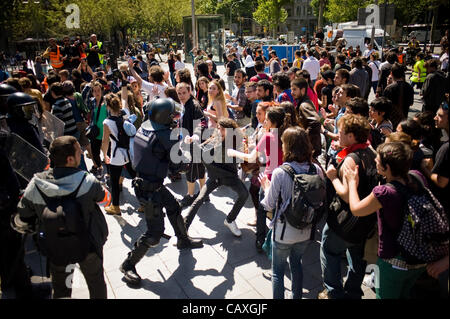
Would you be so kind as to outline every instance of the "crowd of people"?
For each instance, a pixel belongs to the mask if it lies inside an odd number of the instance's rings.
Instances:
[[[447,59],[427,59],[419,52],[409,82],[396,52],[388,52],[381,62],[378,53],[368,46],[365,51],[339,47],[333,54],[319,44],[296,51],[292,65],[277,57],[277,53],[269,47],[269,57],[264,56],[263,49],[228,45],[225,54],[225,74],[220,74],[210,54],[196,48],[192,51],[193,75],[178,52],[170,52],[167,63],[170,70],[165,72],[151,51],[145,57],[138,53],[114,70],[104,58],[102,44],[93,34],[87,46],[64,38],[62,47],[53,38],[42,56],[49,58],[52,69],[46,74],[31,70],[14,74],[0,83],[2,141],[14,132],[49,157],[49,167],[29,180],[15,174],[2,142],[2,176],[6,176],[1,185],[2,242],[14,243],[6,247],[1,243],[1,277],[2,293],[14,288],[17,297],[30,297],[30,284],[23,255],[21,234],[38,233],[39,246],[48,258],[54,298],[71,297],[71,289],[65,285],[67,264],[78,262],[87,282],[91,298],[107,298],[102,251],[109,233],[101,205],[108,215],[121,215],[121,195],[124,177],[133,179],[133,186],[140,205],[135,211],[144,215],[148,230],[138,239],[120,267],[128,284],[140,285],[141,279],[135,267],[151,247],[155,247],[164,235],[164,209],[177,238],[177,249],[201,248],[203,244],[190,238],[188,232],[200,207],[210,200],[209,195],[219,186],[228,186],[237,197],[223,224],[236,237],[243,236],[236,220],[249,195],[254,206],[254,216],[247,224],[255,227],[255,249],[271,257],[273,298],[284,299],[284,273],[289,259],[293,299],[302,299],[303,284],[302,257],[320,230],[320,260],[324,288],[318,299],[359,299],[368,261],[368,241],[377,241],[376,297],[380,299],[410,298],[412,288],[419,277],[427,275],[439,280],[443,292],[448,294],[448,190],[449,186],[448,143],[448,46],[442,50]],[[432,252],[419,251],[425,240],[407,236],[405,218],[413,223],[432,225],[440,237],[426,244]],[[85,232],[66,230],[65,241],[55,242],[58,222],[48,216],[63,211],[72,217],[80,210],[82,223],[70,221]],[[41,120],[46,111],[64,123],[64,135],[50,140],[43,135],[47,129]],[[187,194],[177,201],[164,185],[164,178],[169,177],[171,184],[180,182],[185,174]],[[410,113],[414,100],[414,85],[420,89],[423,108],[411,118]],[[176,153],[183,153],[188,165],[180,165],[174,161],[172,151],[181,145]],[[347,281],[342,283],[341,262],[344,256],[348,263]],[[168,137],[174,129],[182,130],[175,141]],[[423,209],[434,218],[432,223],[422,215]],[[371,89],[376,97],[368,100]],[[407,237],[406,244],[399,239]]]

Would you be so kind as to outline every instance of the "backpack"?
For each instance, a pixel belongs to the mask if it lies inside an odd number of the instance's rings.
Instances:
[[[375,128],[371,128],[369,138],[371,145],[375,151],[379,145],[384,143],[385,139],[385,137],[383,133],[379,130]]]
[[[75,191],[65,196],[47,197],[37,186],[36,188],[41,195],[46,205],[42,213],[40,220],[38,236],[38,245],[42,254],[48,257],[53,264],[60,266],[81,262],[85,259],[89,252],[90,245],[89,234],[90,221],[86,225],[80,203],[76,200],[76,196],[87,174],[85,174]]]
[[[321,178],[313,164],[311,164],[308,173],[297,174],[293,168],[289,164],[285,164],[279,167],[284,170],[290,176],[293,181],[292,194],[290,204],[283,213],[284,218],[294,227],[300,230],[316,225],[321,218],[326,206],[326,188],[325,181]],[[284,224],[281,240],[283,238],[285,226]]]
[[[361,217],[354,216],[351,212],[349,205],[334,191],[334,187],[331,186],[333,194],[329,205],[327,223],[334,232],[343,239],[348,242],[357,244],[363,242],[365,239],[370,238],[374,231],[377,218],[376,214],[372,214],[367,216]],[[376,168],[375,161],[376,153],[368,147],[367,149],[357,150],[347,155],[352,158],[359,167],[359,179],[358,192],[361,198],[363,198],[370,194],[375,186],[379,185],[379,176]],[[345,160],[337,165],[337,172],[339,173]]]
[[[112,157],[115,157],[118,148],[121,148],[126,150],[128,154],[128,158],[130,159],[131,158],[129,153],[130,145],[130,137],[125,131],[124,126],[123,128],[124,120],[123,116],[115,117],[117,116],[112,116],[108,118],[116,123],[116,125],[118,130],[118,134],[117,139],[114,135],[110,134],[110,138],[114,140],[116,143],[115,149],[113,150]]]
[[[416,193],[407,187],[395,181],[390,184],[406,199],[403,209],[403,220],[401,228],[396,239],[401,255],[409,265],[419,264],[435,262],[443,257],[448,256],[449,250],[449,225],[447,216],[443,207],[428,188],[424,184],[421,178],[413,172],[409,172],[410,178],[418,184],[419,188]]]

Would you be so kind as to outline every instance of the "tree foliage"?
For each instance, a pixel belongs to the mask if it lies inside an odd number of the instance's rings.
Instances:
[[[190,0],[179,0],[175,1],[159,0],[59,0],[24,1],[14,0],[12,1],[3,1],[0,5],[0,26],[6,29],[11,39],[18,40],[28,37],[37,37],[41,38],[58,37],[65,35],[87,35],[95,33],[104,37],[113,36],[116,31],[125,31],[137,36],[157,36],[163,33],[172,34],[182,31],[182,17],[190,14]],[[65,12],[66,6],[72,3],[78,4],[80,11],[80,29],[68,29],[65,24],[66,18],[69,14]]]
[[[285,22],[288,16],[287,11],[282,7],[289,4],[293,1],[291,0],[258,0],[258,6],[256,10],[253,14],[254,19],[260,24],[269,28],[275,31],[279,24]]]
[[[448,0],[380,0],[377,2],[381,4],[385,3],[394,4],[395,8],[395,15],[398,24],[423,23],[427,22],[427,12],[438,6],[448,7]],[[355,21],[357,17],[358,8],[363,8],[375,2],[373,0],[312,0],[311,5],[316,16],[318,16],[319,10],[319,5],[321,1],[326,1],[324,16],[327,21],[335,23],[350,21]]]

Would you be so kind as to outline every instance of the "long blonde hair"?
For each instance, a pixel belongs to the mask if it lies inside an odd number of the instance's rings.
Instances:
[[[213,102],[217,100],[220,101],[222,104],[222,114],[224,117],[228,117],[228,113],[226,101],[224,94],[223,89],[218,80],[214,79],[208,85],[208,89],[211,84],[213,84],[217,87],[218,91],[217,96],[214,98],[212,98],[208,90],[208,99],[209,103],[215,103]]]

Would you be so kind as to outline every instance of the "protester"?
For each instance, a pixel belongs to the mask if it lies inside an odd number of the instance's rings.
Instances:
[[[348,185],[342,172],[342,167],[347,167],[352,170],[357,168],[360,182],[358,186],[358,193],[366,197],[376,185],[376,174],[372,171],[375,167],[375,153],[369,146],[368,139],[370,131],[370,125],[368,120],[359,115],[345,114],[339,121],[339,140],[340,146],[345,148],[337,154],[338,166],[330,165],[327,170],[327,175],[333,185],[336,192],[330,206],[327,221],[322,232],[322,239],[320,253],[322,272],[325,290],[319,294],[319,299],[337,299],[348,298],[360,299],[363,294],[361,287],[365,272],[366,264],[363,258],[365,241],[375,225],[375,220],[372,216],[356,218],[352,216],[350,209],[345,200],[348,193]],[[349,265],[346,284],[342,285],[341,274],[341,256],[345,252]]]
[[[312,227],[310,226],[300,230],[292,226],[283,214],[285,210],[290,209],[289,205],[282,205],[281,202],[288,203],[293,200],[292,195],[293,181],[290,175],[286,172],[284,168],[279,167],[274,170],[270,183],[266,176],[261,181],[261,186],[265,192],[264,200],[260,203],[269,211],[273,209],[276,213],[271,224],[273,228],[272,277],[273,299],[284,299],[285,286],[284,281],[285,270],[288,257],[291,272],[292,292],[292,299],[301,299],[303,294],[303,279],[302,258],[311,243],[312,231]],[[284,131],[282,137],[283,157],[284,165],[288,165],[296,174],[307,173],[314,167],[315,174],[319,174],[323,180],[324,178],[321,168],[316,164],[312,164],[312,149],[307,132],[299,127],[290,127]]]
[[[31,227],[32,220],[38,218],[41,223],[49,198],[57,196],[65,196],[75,192],[73,200],[79,204],[84,221],[90,221],[86,229],[88,245],[88,249],[84,251],[84,258],[77,261],[88,285],[90,299],[107,299],[107,292],[103,269],[103,247],[108,235],[108,228],[104,217],[97,203],[104,205],[108,203],[109,194],[93,176],[77,169],[81,159],[81,149],[76,139],[70,136],[63,136],[54,140],[50,147],[50,157],[52,164],[52,168],[44,172],[35,175],[27,187],[23,196],[18,205],[18,214],[15,219],[15,224],[22,229]],[[74,268],[68,271],[67,264],[59,264],[58,260],[67,256],[49,256],[49,266],[53,289],[53,298],[70,298],[72,291],[71,285],[67,285],[67,277],[72,277]],[[66,250],[79,248],[70,246],[63,250],[68,255],[77,251]],[[57,234],[45,233],[51,239],[55,240]],[[47,245],[58,245],[58,242],[46,242]]]

